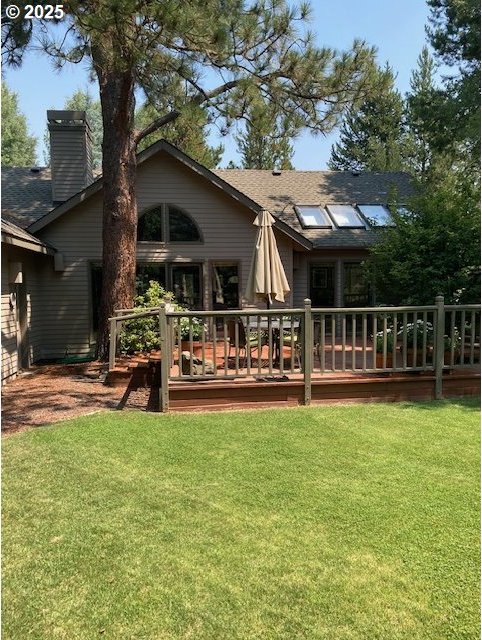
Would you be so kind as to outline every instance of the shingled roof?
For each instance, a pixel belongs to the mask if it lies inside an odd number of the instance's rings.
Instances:
[[[10,221],[3,219],[1,222],[1,236],[2,242],[13,245],[25,248],[35,252],[52,254],[55,253],[55,249],[46,243],[45,243]]]
[[[52,209],[51,174],[49,168],[33,169],[26,167],[2,167],[2,217],[14,223],[24,229],[47,213]]]
[[[375,239],[374,231],[362,229],[311,229],[303,228],[294,209],[294,205],[359,204],[386,204],[393,196],[399,203],[403,203],[415,193],[408,173],[400,172],[362,172],[358,173],[333,171],[283,171],[275,173],[270,170],[225,169],[227,170],[214,170],[215,174],[274,214],[312,242],[314,247],[369,247]]]
[[[139,155],[139,163],[161,150],[166,151],[236,198],[244,198],[250,207],[266,208],[278,218],[285,232],[291,229],[301,242],[314,247],[366,247],[372,245],[376,235],[371,229],[331,229],[303,228],[294,209],[294,204],[386,204],[394,196],[399,203],[404,203],[414,193],[409,174],[401,172],[361,172],[357,175],[350,172],[316,171],[283,171],[276,173],[269,170],[218,170],[210,171],[165,141],[159,141]],[[36,230],[76,204],[81,199],[102,188],[102,181],[96,181],[85,190],[56,208],[52,205],[50,168],[37,169],[4,167],[2,171],[2,217],[25,229],[33,225]]]

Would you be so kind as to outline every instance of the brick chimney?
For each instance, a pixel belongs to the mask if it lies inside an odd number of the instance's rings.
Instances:
[[[65,201],[75,194],[83,189],[93,182],[91,139],[91,132],[87,120],[85,111],[58,111],[48,110],[47,115],[50,138],[50,149],[52,180],[52,197],[53,203],[58,204]]]

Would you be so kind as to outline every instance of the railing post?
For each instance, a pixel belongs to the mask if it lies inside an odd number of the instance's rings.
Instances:
[[[110,328],[109,331],[109,371],[112,371],[115,367],[115,362],[117,342],[117,322],[115,318],[111,318],[109,321]]]
[[[303,364],[304,386],[304,405],[310,405],[311,401],[311,380],[313,364],[313,328],[312,324],[311,299],[304,299],[304,316],[303,347]]]
[[[443,395],[443,377],[444,355],[444,342],[445,320],[444,297],[440,295],[435,298],[435,303],[437,308],[436,313],[435,349],[435,399],[442,399]]]
[[[169,409],[169,380],[171,356],[169,352],[169,345],[166,307],[166,303],[161,303],[159,310],[159,328],[160,338],[161,360],[160,366],[161,368],[161,376],[159,396],[159,404],[161,412],[167,412]]]

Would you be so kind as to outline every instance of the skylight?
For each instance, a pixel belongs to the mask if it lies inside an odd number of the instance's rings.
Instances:
[[[317,205],[297,205],[295,208],[303,227],[320,227],[333,228],[332,222],[326,212]]]
[[[365,223],[352,205],[345,205],[338,204],[334,205],[326,205],[329,213],[338,227],[343,228],[366,228]]]
[[[393,221],[389,211],[387,207],[383,205],[377,204],[359,204],[357,205],[361,212],[369,221],[369,222],[379,226],[393,226]]]

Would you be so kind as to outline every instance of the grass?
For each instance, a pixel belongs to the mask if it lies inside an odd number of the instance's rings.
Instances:
[[[468,400],[456,402],[354,406],[212,414],[157,415],[133,412],[98,414],[7,437],[3,444],[3,640],[49,639],[226,639],[433,640],[479,638],[479,402]]]

